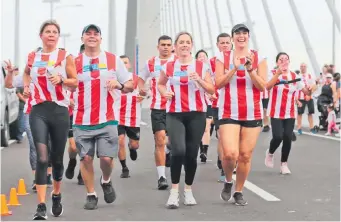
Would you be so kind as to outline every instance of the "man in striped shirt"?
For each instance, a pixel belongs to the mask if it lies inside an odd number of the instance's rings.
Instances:
[[[115,90],[120,90],[124,93],[133,92],[133,87],[132,76],[126,69],[123,63],[119,57],[111,53],[107,52],[101,50],[100,45],[102,40],[100,28],[92,23],[84,28],[82,34],[82,40],[85,46],[85,51],[75,59],[77,74],[79,82],[78,87],[74,95],[74,108],[73,131],[78,151],[81,161],[81,172],[87,191],[87,197],[84,209],[90,210],[97,209],[98,198],[94,186],[94,173],[93,160],[95,152],[100,159],[100,165],[102,172],[100,183],[103,190],[105,203],[110,203],[114,202],[116,198],[116,194],[110,179],[113,167],[113,158],[117,158],[118,148],[118,136],[117,127],[118,123],[115,117],[114,107],[115,100],[113,94]]]
[[[137,158],[137,150],[139,147],[140,133],[141,111],[141,102],[144,98],[138,95],[137,84],[138,79],[137,75],[133,73],[134,92],[123,94],[119,91],[117,91],[118,96],[118,100],[115,104],[115,108],[117,112],[117,118],[119,122],[118,130],[119,140],[119,151],[118,155],[122,168],[121,178],[126,178],[130,177],[128,168],[126,164],[126,155],[125,148],[126,134],[129,139],[128,148],[129,146],[130,156],[131,160],[135,161]],[[120,56],[128,71],[131,67],[130,59],[125,55]]]
[[[152,128],[155,140],[155,161],[159,178],[158,181],[158,190],[164,190],[168,188],[168,185],[165,174],[165,167],[170,154],[165,154],[166,138],[166,105],[167,99],[164,97],[162,97],[157,88],[158,78],[159,80],[160,72],[166,63],[172,60],[174,60],[174,56],[171,51],[172,49],[172,41],[171,37],[165,35],[160,37],[159,36],[157,49],[159,50],[159,56],[155,56],[148,60],[143,70],[139,75],[139,87],[141,96],[146,96],[145,81],[151,77],[152,104],[151,102],[151,116]]]

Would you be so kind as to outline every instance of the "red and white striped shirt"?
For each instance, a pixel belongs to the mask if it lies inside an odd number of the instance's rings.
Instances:
[[[117,91],[119,95],[119,101],[115,102],[115,109],[119,113],[118,117],[119,125],[121,125],[129,127],[140,127],[141,117],[141,103],[137,103],[138,89],[138,76],[135,74],[133,74],[134,90],[134,91],[130,93],[122,94],[121,91]]]
[[[102,52],[95,58],[90,58],[83,53],[76,58],[75,61],[77,71],[77,75],[79,82],[78,87],[74,93],[74,103],[75,103],[73,115],[73,120],[75,125],[96,125],[115,120],[114,105],[114,93],[108,91],[107,86],[107,81],[115,79],[122,84],[132,79],[132,75],[126,69],[120,58],[115,55],[108,52]]]
[[[309,74],[305,73],[304,75],[303,73],[299,75],[303,82],[306,88],[306,86],[311,86],[315,84],[316,79],[314,75]],[[298,95],[298,99],[301,100],[305,100],[305,96],[303,92],[300,90]]]
[[[165,60],[163,60],[156,56],[148,60],[144,68],[139,75],[139,79],[140,78],[145,81],[149,78],[151,77],[151,81],[150,82],[151,84],[152,100],[151,104],[150,109],[165,110],[166,108],[167,99],[163,97],[162,97],[157,88],[157,84],[159,79],[160,73],[160,72],[163,68],[163,67],[167,62],[172,61],[176,58],[173,54],[169,59]]]
[[[195,81],[189,79],[188,74],[195,72],[203,79],[205,79],[206,73],[209,72],[209,68],[207,64],[204,63],[197,60],[193,60],[190,65],[181,65],[178,59],[177,60],[166,63],[165,73],[168,79],[170,89],[174,94],[171,100],[167,100],[167,104],[166,111],[170,113],[189,112],[193,111],[202,112],[206,112],[207,106],[205,100],[205,92],[203,88],[199,87]]]
[[[269,94],[270,90],[264,90],[264,92],[261,92],[261,98],[264,99],[268,99],[269,98]],[[275,70],[270,70],[270,73],[274,73],[277,71]],[[268,81],[271,79],[266,80]],[[269,74],[268,76],[270,76]]]
[[[32,93],[26,100],[25,105],[23,111],[25,114],[30,114],[32,107],[31,103],[32,101]],[[31,93],[33,89],[34,91],[34,86],[31,82],[29,89],[30,87],[30,91]]]
[[[263,119],[263,109],[261,99],[261,91],[255,87],[249,75],[245,69],[244,65],[240,65],[240,66],[236,72],[232,77],[225,87],[219,89],[219,119],[230,119],[242,121],[259,120]],[[234,52],[233,50],[220,53],[218,58],[224,65],[225,70],[230,70],[234,68],[233,62]],[[253,69],[257,69],[259,63],[264,59],[259,56],[257,51],[251,50],[254,55]]]
[[[295,102],[298,91],[304,88],[304,83],[301,81],[295,83],[275,85],[270,91],[269,98],[269,102],[267,112],[268,116],[272,118],[284,119],[295,118],[297,117],[297,107]],[[282,80],[286,80],[288,81],[300,78],[300,76],[293,72],[288,72],[290,74],[280,75],[277,81],[277,83]],[[270,73],[268,79],[269,82],[272,78],[274,73]]]
[[[64,50],[60,49],[57,49],[50,53],[44,53],[41,51],[35,51],[30,53],[28,57],[27,66],[30,71],[30,76],[35,89],[31,90],[32,97],[31,106],[47,101],[52,101],[58,104],[58,105],[68,107],[69,105],[69,98],[66,94],[66,88],[59,84],[55,86],[48,80],[48,76],[54,74],[58,74],[67,79],[66,68],[66,57],[70,55]]]
[[[74,92],[68,91],[67,90],[68,97],[69,95],[70,100],[73,100],[74,94]],[[70,106],[68,107],[69,111],[69,115],[72,116],[73,114],[73,110],[71,106]],[[69,104],[71,105],[71,103]]]
[[[214,57],[210,59],[210,67],[212,72],[213,78],[212,76],[212,80],[214,83],[215,85],[215,71],[216,61],[216,57]],[[218,104],[219,92],[217,88],[215,90],[215,95],[217,98],[217,99],[212,101],[212,108],[218,108]]]

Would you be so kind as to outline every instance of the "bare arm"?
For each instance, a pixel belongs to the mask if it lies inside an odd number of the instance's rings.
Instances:
[[[8,88],[14,88],[13,85],[13,72],[8,71],[8,72],[5,78],[5,87]]]
[[[215,88],[214,86],[209,72],[207,71],[205,75],[205,78],[203,79],[200,78],[198,81],[199,85],[209,94],[211,94],[215,93]]]
[[[251,79],[253,83],[256,87],[258,89],[263,92],[264,91],[266,87],[267,65],[267,61],[264,59],[258,66],[257,72],[254,70],[250,72],[249,73]]]
[[[134,87],[133,80],[131,79],[129,80],[123,84],[122,85],[124,86],[122,90],[121,89],[122,93],[127,93],[132,92],[134,91]]]
[[[338,100],[337,92],[336,87],[336,82],[332,82],[331,84],[331,88],[333,93],[333,100],[334,104],[336,104]]]
[[[147,95],[146,91],[143,90],[145,85],[145,81],[141,78],[138,78],[138,82],[139,94],[142,96],[146,96]]]
[[[71,55],[66,58],[66,68],[67,80],[66,78],[63,82],[63,84],[73,90],[77,88],[78,86],[77,73],[75,65],[74,60]]]
[[[28,67],[26,67],[23,75],[24,89],[28,87],[28,89],[31,81],[31,78],[29,72],[30,74],[30,71]]]
[[[267,90],[271,90],[273,88],[277,81],[281,73],[277,70],[276,71],[276,72],[272,77],[266,84],[266,88]]]
[[[216,86],[219,89],[225,86],[230,80],[234,74],[237,70],[237,68],[235,67],[227,72],[225,74],[224,65],[220,60],[216,60],[215,80]]]
[[[164,71],[161,71],[160,73],[159,80],[157,86],[159,91],[162,96],[163,96],[167,93],[167,89],[166,85],[168,81],[168,79],[165,74]]]
[[[26,102],[26,101],[22,93],[18,92],[17,95],[19,99],[20,100],[24,102]]]

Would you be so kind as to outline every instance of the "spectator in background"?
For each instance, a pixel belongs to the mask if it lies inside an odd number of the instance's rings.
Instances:
[[[19,99],[19,110],[17,123],[18,125],[18,130],[16,138],[17,139],[17,143],[21,143],[23,139],[23,134],[25,130],[24,113],[25,99],[23,95],[24,89],[23,87],[20,87],[16,88],[16,93]],[[19,74],[19,70],[16,66],[16,68],[14,68],[14,74],[15,76]]]
[[[335,67],[335,65],[331,64],[330,64],[328,69],[328,73],[334,74],[336,72]]]
[[[341,87],[340,89],[341,84],[340,77],[340,73],[334,73],[333,78],[336,84],[337,97],[337,101],[338,105],[337,103],[335,107],[338,111],[337,114],[341,114],[338,112],[340,112],[341,106]]]
[[[298,93],[298,98],[299,100],[302,105],[298,108],[297,125],[297,130],[299,135],[303,134],[302,133],[302,116],[305,112],[305,108],[307,105],[308,109],[308,119],[310,132],[314,134],[317,132],[314,128],[314,126],[313,115],[315,111],[315,106],[314,101],[311,95],[305,95],[301,89]],[[301,63],[300,68],[300,73],[299,78],[301,78],[305,86],[309,91],[313,92],[317,89],[315,75],[307,73],[307,66],[305,63]]]
[[[319,77],[317,79],[317,84],[320,85],[324,85],[324,84],[326,77],[326,76],[329,72],[329,65],[325,64],[322,68],[322,72],[321,72]]]

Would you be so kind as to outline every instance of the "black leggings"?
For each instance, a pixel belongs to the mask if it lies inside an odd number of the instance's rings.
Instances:
[[[172,184],[178,184],[180,180],[181,172],[182,165],[184,164],[185,172],[185,183],[188,185],[192,185],[194,180],[195,175],[197,166],[197,158],[199,146],[203,136],[205,130],[206,122],[206,114],[202,112],[187,112],[185,113],[167,113],[166,120],[166,124],[167,132],[171,146],[171,176]]]
[[[272,139],[270,143],[270,148],[268,153],[273,154],[280,145],[283,140],[281,158],[281,162],[287,162],[291,148],[292,140],[292,136],[294,128],[295,123],[295,119],[291,118],[292,119],[283,119],[271,118],[272,135]]]
[[[35,181],[37,185],[45,185],[47,182],[46,172],[48,167],[49,155],[52,165],[53,180],[58,181],[62,180],[64,168],[63,161],[64,152],[67,140],[69,125],[69,115],[67,107],[60,106],[53,102],[45,102],[40,104],[33,106],[29,118],[31,130],[37,154],[37,164],[35,176]],[[48,150],[49,134],[51,141],[51,148]]]

